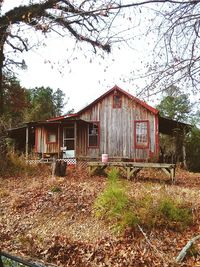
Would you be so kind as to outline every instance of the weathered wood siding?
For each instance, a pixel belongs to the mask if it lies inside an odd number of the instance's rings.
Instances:
[[[83,131],[79,128],[78,141],[79,152],[78,156],[99,157],[106,152],[110,157],[114,157],[129,158],[136,160],[146,160],[150,157],[154,157],[156,154],[156,122],[155,115],[145,108],[132,100],[126,96],[122,94],[122,108],[113,108],[113,96],[114,95],[110,94],[102,100],[98,102],[92,107],[81,114],[80,119],[87,121],[99,121],[100,125],[100,143],[99,148],[88,148],[88,140],[86,128]],[[134,120],[148,120],[150,128],[150,140],[149,149],[136,149],[134,146]]]
[[[59,142],[57,141],[61,139],[59,138],[58,140],[58,126],[55,126],[53,129],[56,131],[57,135],[57,139],[56,137],[57,142],[53,143],[48,143],[47,140],[47,135],[49,128],[44,126],[40,127],[38,127],[36,128],[36,132],[35,139],[36,137],[35,144],[35,152],[40,153],[52,154],[53,153],[58,153],[58,145],[60,141]],[[50,129],[52,129],[51,127]]]
[[[79,123],[77,126],[77,134],[76,151],[76,155],[77,157],[81,156],[83,157],[87,157],[87,152],[88,136],[88,128],[86,124]]]
[[[65,126],[73,126],[76,134],[75,147],[75,153],[76,157],[99,158],[103,154],[108,154],[110,158],[125,158],[137,161],[146,161],[150,159],[153,160],[158,156],[158,119],[156,115],[138,103],[131,99],[125,94],[121,93],[122,104],[120,108],[113,108],[113,92],[97,102],[80,113],[80,117],[76,118],[82,120],[74,121],[64,121],[60,124],[40,126],[36,128],[35,150],[37,153],[56,154],[62,157],[61,147],[63,146],[63,131]],[[149,148],[135,148],[135,136],[134,138],[135,130],[135,121],[149,121]],[[99,122],[100,135],[99,136],[99,146],[94,148],[88,147],[88,124],[85,122]],[[48,131],[50,131],[53,130],[57,133],[57,138],[55,143],[48,143]]]
[[[39,153],[43,153],[44,147],[44,132],[43,127],[37,127],[35,133],[35,152]]]

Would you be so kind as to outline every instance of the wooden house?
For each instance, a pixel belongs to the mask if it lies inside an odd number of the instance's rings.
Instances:
[[[155,161],[158,157],[159,150],[158,115],[158,110],[152,107],[118,87],[114,87],[87,106],[75,114],[66,115],[50,119],[46,121],[29,124],[29,128],[26,135],[26,153],[30,146],[29,138],[33,139],[30,134],[31,127],[34,128],[34,152],[40,157],[74,158],[85,159],[100,159],[102,154],[108,154],[109,159],[128,159],[134,161]]]

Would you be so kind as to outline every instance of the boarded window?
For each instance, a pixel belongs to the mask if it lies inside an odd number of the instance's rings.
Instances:
[[[98,147],[99,145],[99,123],[97,122],[93,122],[89,124],[88,129],[88,139],[89,147]]]
[[[56,131],[50,130],[52,131],[48,131],[47,138],[47,143],[56,143],[57,139],[56,141],[57,138]]]
[[[147,148],[149,145],[149,121],[136,121],[135,124],[135,144],[136,148]]]
[[[122,99],[120,94],[114,94],[113,97],[113,108],[121,108],[122,104]]]

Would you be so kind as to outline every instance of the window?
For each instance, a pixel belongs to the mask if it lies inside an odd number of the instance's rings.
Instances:
[[[57,137],[56,130],[49,130],[47,134],[47,143],[56,143],[57,139]]]
[[[75,146],[75,133],[74,126],[67,126],[69,127],[65,127],[64,129],[64,133],[63,142],[65,148],[66,146],[67,150],[74,150]]]
[[[138,148],[148,148],[149,144],[149,121],[135,121],[135,147]]]
[[[120,94],[116,93],[114,93],[113,98],[113,108],[121,108],[122,104],[122,99]]]
[[[99,145],[99,122],[93,122],[89,124],[88,129],[88,139],[89,147],[98,147]]]

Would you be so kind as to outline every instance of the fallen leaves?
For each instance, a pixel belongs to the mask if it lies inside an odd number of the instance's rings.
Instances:
[[[4,179],[0,178],[0,249],[19,255],[25,255],[40,259],[47,262],[51,262],[60,267],[65,266],[82,266],[86,267],[99,266],[115,266],[119,267],[134,266],[173,266],[175,258],[190,238],[199,233],[199,227],[198,223],[179,233],[171,230],[161,229],[156,229],[146,232],[147,237],[152,246],[150,246],[140,231],[132,231],[132,229],[127,229],[123,236],[117,236],[112,233],[111,227],[104,222],[96,219],[93,213],[93,203],[100,191],[102,191],[106,183],[106,178],[102,177],[88,177],[86,171],[80,170],[69,170],[67,177],[55,179],[46,176],[36,177],[22,177],[18,178],[12,177]],[[187,200],[193,203],[195,217],[200,223],[200,216],[199,212],[200,202],[199,194],[200,184],[200,174],[192,174],[178,170],[177,175],[178,184],[174,185],[165,184],[166,189],[170,194],[178,196]],[[140,196],[149,192],[156,195],[163,189],[159,179],[156,181],[151,182],[151,172],[148,180],[138,178],[137,181],[124,181],[128,187],[130,195]],[[196,256],[187,257],[181,266],[199,266],[200,256],[198,253]],[[155,253],[154,247],[160,253]],[[157,178],[153,172],[153,179]],[[54,189],[59,187],[59,191]]]

